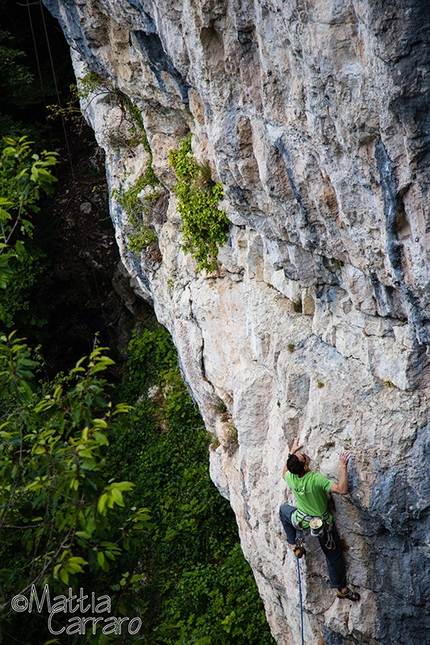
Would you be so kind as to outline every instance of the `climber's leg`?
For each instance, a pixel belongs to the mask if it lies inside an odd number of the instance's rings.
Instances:
[[[287,504],[285,504],[280,507],[280,516],[281,522],[286,533],[287,538],[287,542],[291,545],[296,545],[296,529],[292,522],[292,514],[296,509],[296,508]]]
[[[328,571],[330,582],[330,586],[333,588],[341,589],[346,587],[346,573],[345,562],[340,538],[334,523],[333,522],[331,531],[335,549],[329,549],[326,544],[327,542],[327,533],[318,538],[321,547],[326,557]]]

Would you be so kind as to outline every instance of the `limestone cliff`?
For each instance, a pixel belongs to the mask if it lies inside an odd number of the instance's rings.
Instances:
[[[316,468],[336,479],[340,450],[351,448],[350,495],[334,499],[334,516],[344,540],[350,585],[360,587],[360,604],[333,599],[320,550],[309,540],[310,553],[303,566],[306,644],[311,645],[371,644],[396,645],[425,643],[430,629],[429,526],[430,490],[428,467],[430,451],[428,424],[430,313],[429,249],[430,129],[430,10],[427,0],[124,0],[43,0],[61,24],[71,47],[78,77],[95,71],[106,91],[95,90],[83,100],[83,107],[105,152],[108,177],[114,196],[134,183],[147,168],[149,152],[143,143],[131,145],[122,107],[111,98],[119,90],[140,109],[151,150],[153,167],[164,188],[151,212],[151,225],[159,240],[139,256],[129,249],[127,216],[118,200],[112,199],[111,209],[123,261],[132,277],[136,291],[153,302],[159,320],[170,329],[178,349],[183,373],[214,440],[210,456],[212,478],[236,513],[243,550],[254,571],[271,629],[279,645],[299,643],[299,614],[295,564],[278,518],[278,508],[289,496],[281,475],[290,442],[299,434]],[[228,243],[219,252],[216,272],[196,274],[196,262],[181,249],[181,220],[176,211],[175,176],[167,155],[189,131],[198,162],[209,164],[213,177],[223,183],[225,198],[222,204],[231,223]]]

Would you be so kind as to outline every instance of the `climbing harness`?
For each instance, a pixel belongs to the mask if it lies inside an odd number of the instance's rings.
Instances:
[[[331,515],[328,511],[321,516],[311,516],[304,513],[298,509],[296,509],[295,512],[296,521],[294,522],[302,528],[303,521],[308,522],[310,525],[312,521],[316,520],[320,520],[322,524],[318,524],[318,526],[328,525],[331,524]],[[312,534],[316,537],[320,535]]]
[[[304,645],[304,625],[303,608],[302,589],[301,585],[300,564],[299,557],[296,557],[297,566],[298,580],[299,595],[300,609],[300,613],[301,635],[301,645]]]
[[[337,547],[332,533],[332,527],[333,525],[331,516],[328,511],[322,516],[310,516],[303,513],[297,508],[295,512],[296,519],[294,523],[299,530],[303,531],[303,521],[308,522],[310,531],[312,537],[321,537],[325,534],[327,538],[325,545],[327,549],[333,550]]]

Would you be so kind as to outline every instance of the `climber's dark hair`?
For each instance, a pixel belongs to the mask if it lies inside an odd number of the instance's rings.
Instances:
[[[303,474],[305,466],[305,461],[300,461],[296,455],[292,454],[293,455],[290,455],[287,461],[287,465],[288,471],[299,476]]]

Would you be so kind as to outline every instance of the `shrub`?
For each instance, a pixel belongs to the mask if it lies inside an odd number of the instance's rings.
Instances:
[[[210,170],[208,165],[200,166],[194,158],[191,148],[191,135],[187,135],[181,142],[178,150],[171,150],[169,154],[169,163],[174,168],[178,181],[175,186],[175,193],[178,199],[178,210],[182,218],[183,249],[186,253],[190,253],[198,261],[197,270],[209,272],[215,269],[217,265],[216,258],[219,247],[227,241],[230,222],[223,211],[218,208],[217,204],[224,195],[221,183],[214,183],[210,176]]]
[[[0,566],[2,580],[1,599],[3,604],[20,589],[28,589],[32,583],[51,583],[56,588],[74,583],[87,564],[94,571],[109,571],[108,562],[121,554],[121,546],[128,550],[132,532],[147,526],[148,517],[144,509],[135,510],[121,533],[115,507],[124,507],[123,492],[132,490],[133,484],[128,481],[115,481],[107,476],[105,467],[107,447],[119,428],[119,416],[130,411],[130,407],[121,403],[114,406],[106,394],[107,382],[101,375],[113,361],[96,348],[88,359],[82,358],[68,376],[58,375],[53,383],[39,383],[36,377],[42,366],[22,339],[16,339],[14,332],[8,336],[0,335],[0,527],[3,533]]]

